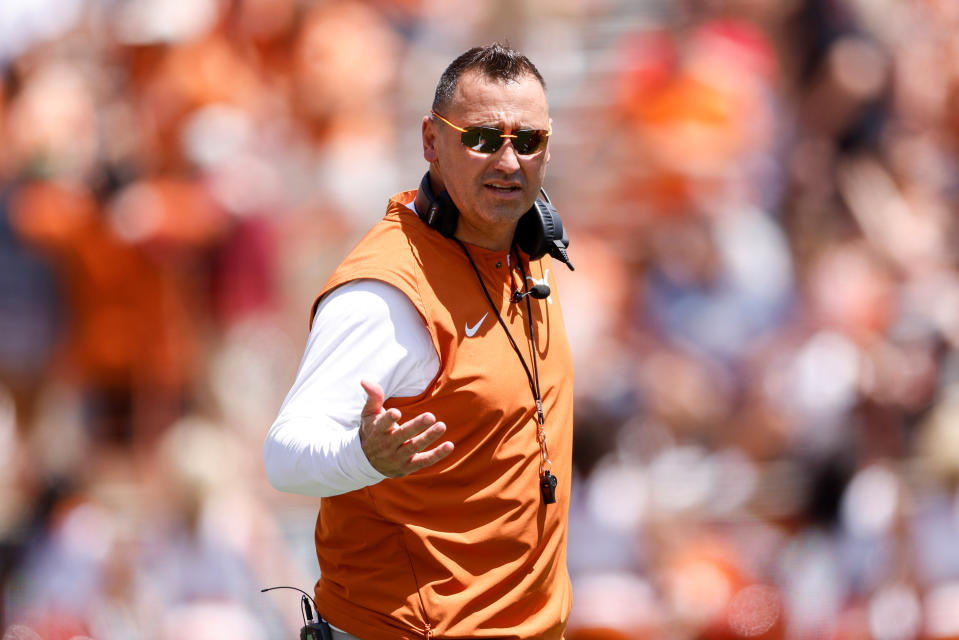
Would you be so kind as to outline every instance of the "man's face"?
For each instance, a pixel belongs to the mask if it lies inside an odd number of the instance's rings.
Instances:
[[[424,155],[431,164],[432,174],[441,184],[433,186],[446,189],[461,213],[456,235],[466,241],[490,248],[507,248],[517,221],[532,205],[542,184],[549,155],[548,146],[533,155],[518,155],[508,137],[495,153],[486,154],[466,148],[460,141],[461,132],[435,118],[426,117],[423,124]],[[547,98],[539,81],[531,75],[507,82],[490,79],[474,71],[467,71],[459,79],[454,97],[446,112],[439,114],[459,127],[481,126],[496,127],[508,133],[518,129],[550,129]],[[500,245],[505,237],[506,247]]]

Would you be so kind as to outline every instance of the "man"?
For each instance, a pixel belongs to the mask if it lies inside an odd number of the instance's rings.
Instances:
[[[269,480],[278,489],[322,497],[315,537],[321,575],[315,590],[317,607],[334,629],[334,638],[389,640],[421,638],[561,638],[571,606],[565,554],[572,440],[572,364],[549,258],[533,258],[519,246],[518,224],[537,198],[545,173],[551,124],[542,76],[526,57],[500,44],[470,50],[451,63],[439,81],[431,111],[422,121],[423,149],[430,168],[419,189],[392,196],[385,216],[350,253],[320,292],[306,351],[295,382],[267,438],[264,455]]]

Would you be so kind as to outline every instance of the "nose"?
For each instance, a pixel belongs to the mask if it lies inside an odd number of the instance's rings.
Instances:
[[[495,155],[495,160],[494,167],[498,170],[509,173],[519,170],[520,166],[519,157],[513,146],[510,138],[506,138],[500,150]]]

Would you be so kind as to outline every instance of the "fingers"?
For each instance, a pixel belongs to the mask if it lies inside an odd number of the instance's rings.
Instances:
[[[373,467],[387,477],[400,477],[437,463],[449,455],[454,447],[452,442],[447,441],[431,449],[427,449],[446,433],[446,424],[437,421],[432,413],[423,413],[404,423],[399,424],[403,414],[396,408],[384,409],[384,392],[379,384],[366,380],[361,380],[361,385],[368,396],[361,415],[360,438],[362,449]]]
[[[392,408],[361,427],[361,446],[372,466],[387,477],[401,477],[430,465],[438,462],[453,450],[452,442],[445,442],[433,450],[425,451],[446,433],[446,425],[435,421],[433,414],[422,414],[413,419],[402,424],[395,424],[400,412]]]
[[[446,430],[446,425],[441,422],[429,423],[425,428],[416,432],[416,435],[410,437],[399,446],[401,452],[411,455],[422,451],[442,437]],[[414,420],[401,426],[397,431],[405,428],[412,423],[416,421]]]
[[[385,398],[384,392],[381,386],[377,383],[366,380],[361,380],[361,386],[367,394],[367,400],[362,410],[361,414],[364,418],[368,416],[375,416],[381,412]]]
[[[453,442],[447,441],[430,450],[421,452],[411,457],[409,464],[411,469],[410,473],[426,467],[431,466],[439,462],[448,456],[454,449]]]
[[[398,438],[408,434],[409,437],[400,444],[396,452],[402,463],[403,471],[402,475],[406,475],[437,463],[449,455],[455,447],[452,442],[446,441],[432,449],[427,449],[446,434],[446,425],[441,422],[436,422],[431,413],[418,416],[394,429],[393,435]]]
[[[442,425],[443,423],[437,422],[432,413],[424,413],[402,424],[395,427],[390,433],[396,437],[398,443],[403,444],[407,441],[419,435],[426,430],[437,425]],[[441,428],[445,431],[445,425]]]

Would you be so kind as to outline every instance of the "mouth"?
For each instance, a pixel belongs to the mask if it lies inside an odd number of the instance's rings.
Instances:
[[[515,184],[496,184],[488,183],[483,186],[488,190],[499,195],[509,195],[522,192],[522,187]]]

